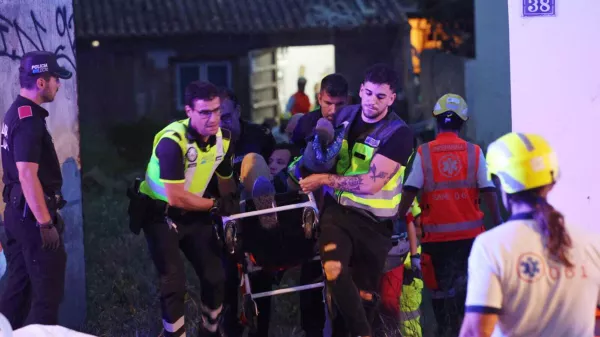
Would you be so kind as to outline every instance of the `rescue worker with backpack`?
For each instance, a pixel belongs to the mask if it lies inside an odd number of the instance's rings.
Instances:
[[[437,122],[438,134],[435,140],[419,146],[408,166],[399,209],[400,214],[406,214],[418,192],[422,191],[421,200],[422,214],[421,219],[423,235],[421,239],[422,255],[418,255],[416,231],[414,227],[409,225],[409,238],[411,245],[411,260],[414,266],[421,266],[424,284],[431,292],[433,308],[438,327],[436,336],[456,336],[459,332],[464,311],[467,277],[467,260],[475,237],[485,231],[483,220],[484,215],[479,206],[481,196],[485,200],[487,208],[492,212],[493,223],[498,225],[501,221],[495,187],[488,177],[485,159],[482,151],[479,146],[468,142],[458,137],[462,127],[469,117],[467,104],[461,96],[449,93],[441,97],[437,102],[432,113]]]

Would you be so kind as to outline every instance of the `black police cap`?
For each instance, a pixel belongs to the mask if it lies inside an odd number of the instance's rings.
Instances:
[[[63,79],[70,79],[73,73],[58,64],[56,55],[50,52],[44,51],[32,51],[34,52],[29,52],[23,55],[19,69],[21,73],[25,73],[31,76],[39,75],[45,73],[49,73],[53,76]]]

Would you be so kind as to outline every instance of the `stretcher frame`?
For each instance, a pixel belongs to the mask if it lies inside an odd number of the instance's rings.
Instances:
[[[258,308],[255,299],[262,298],[320,288],[322,288],[326,285],[323,281],[304,285],[295,286],[274,290],[257,293],[252,293],[252,289],[250,279],[250,274],[262,270],[263,267],[256,265],[252,260],[249,253],[244,252],[244,262],[242,268],[242,274],[239,286],[244,287],[245,291],[243,299],[242,310],[243,320],[246,320],[248,326],[252,329],[257,327]],[[303,218],[307,209],[312,211],[314,216],[312,226],[309,230],[305,221],[302,218],[302,225],[305,230],[305,234],[310,233],[312,236],[318,224],[318,219],[319,213],[316,200],[312,192],[307,194],[308,201],[282,206],[278,206],[274,203],[271,208],[241,213],[222,217],[223,232],[226,233],[229,225],[233,222],[242,220],[248,218],[291,210],[304,208]],[[307,261],[320,261],[320,257],[318,255]],[[246,201],[242,201],[240,205],[243,210]],[[237,237],[233,237],[234,241],[237,241]],[[298,194],[305,194],[299,191]]]

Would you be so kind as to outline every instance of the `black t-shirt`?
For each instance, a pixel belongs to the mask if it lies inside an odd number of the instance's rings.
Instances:
[[[409,158],[413,150],[413,131],[406,125],[405,125],[391,135],[389,139],[386,141],[378,148],[377,153],[406,167]],[[359,111],[353,122],[349,131],[347,141],[351,150],[357,139],[362,135],[367,135],[380,123],[384,122],[385,120],[374,123],[368,123],[364,122]],[[387,113],[392,113],[391,111]]]
[[[276,144],[275,138],[271,132],[267,127],[251,123],[241,119],[241,132],[239,140],[234,143],[234,156],[233,163],[234,173],[238,176],[240,175],[241,165],[244,156],[250,153],[257,153],[263,156],[267,162]]]
[[[306,114],[300,118],[293,132],[291,142],[301,148],[305,148],[307,144],[307,138],[313,135],[313,131],[317,124],[318,120],[322,117],[322,113],[320,108],[317,109]]]
[[[160,179],[170,181],[183,181],[185,178],[184,158],[180,147],[178,143],[172,139],[168,138],[162,138],[159,142],[156,148],[155,153],[159,160],[160,172]],[[233,174],[232,161],[232,147],[230,146],[222,161],[216,169],[216,173],[223,177],[229,177]],[[215,195],[219,192],[214,190],[217,185],[213,181],[215,179],[214,174],[207,189],[208,194]],[[204,148],[209,144],[214,145],[216,140],[215,135],[209,138],[208,144],[198,140],[197,141],[200,148]]]
[[[8,186],[19,182],[19,177],[16,162],[30,162],[39,164],[38,177],[45,193],[49,195],[60,193],[63,181],[59,162],[52,138],[46,127],[46,119],[48,112],[39,105],[28,99],[19,95],[6,113],[2,127],[1,140],[1,152],[3,172],[3,183]]]

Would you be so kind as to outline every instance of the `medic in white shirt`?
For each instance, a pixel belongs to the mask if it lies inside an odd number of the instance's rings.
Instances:
[[[532,134],[510,133],[498,139],[488,147],[487,159],[488,169],[493,181],[502,190],[503,202],[512,215],[508,222],[477,236],[470,254],[465,318],[463,322],[460,337],[539,336],[565,337],[594,336],[595,310],[598,305],[600,290],[600,235],[565,223],[564,217],[547,202],[547,196],[557,180],[559,170],[556,154],[544,138]]]

